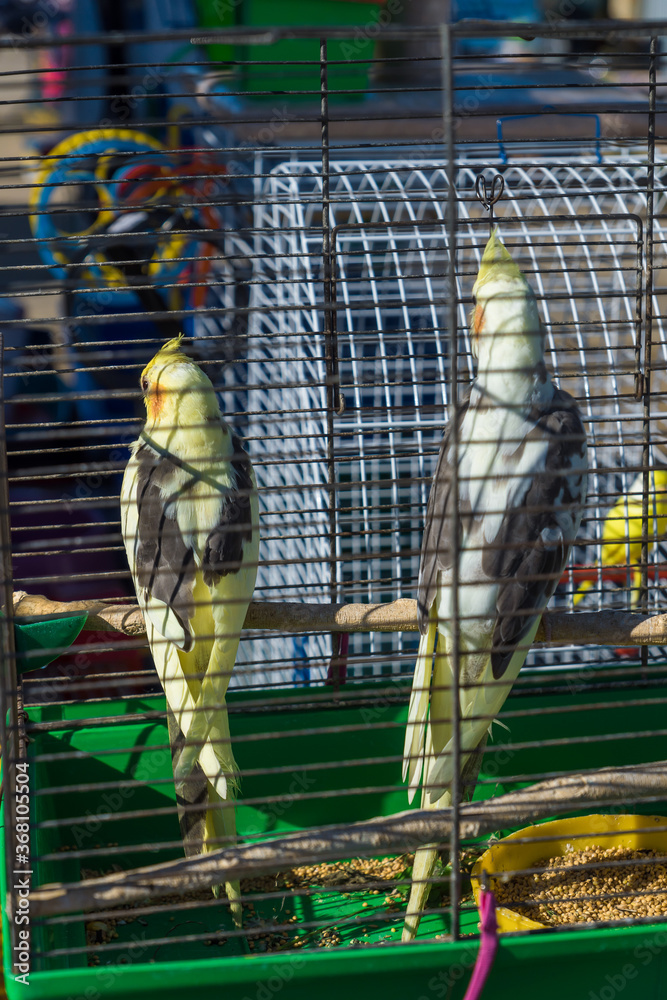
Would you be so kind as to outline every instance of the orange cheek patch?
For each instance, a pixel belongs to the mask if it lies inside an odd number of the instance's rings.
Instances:
[[[476,341],[477,341],[484,328],[484,308],[478,303],[475,308],[473,319],[473,334]]]
[[[147,407],[148,415],[151,421],[154,422],[158,420],[162,412],[164,401],[164,397],[162,391],[158,388],[150,391],[148,396]]]

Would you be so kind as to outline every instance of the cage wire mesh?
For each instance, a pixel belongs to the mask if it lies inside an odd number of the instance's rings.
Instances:
[[[440,161],[414,158],[331,160],[331,219],[336,238],[339,378],[350,403],[337,422],[336,444],[341,530],[336,542],[340,599],[375,601],[412,596],[418,573],[421,522],[404,514],[426,504],[426,480],[432,476],[447,405],[448,350],[441,309],[446,299],[446,173]],[[584,402],[592,456],[587,517],[594,530],[616,495],[629,492],[641,465],[642,410],[635,398],[636,345],[642,276],[640,268],[646,200],[644,162],[612,152],[601,165],[586,156],[504,165],[505,195],[496,212],[502,234],[536,282],[548,338],[550,367],[561,384]],[[324,290],[314,257],[321,237],[322,164],[293,153],[287,162],[257,166],[259,176],[267,175],[255,212],[269,252],[257,258],[259,270],[279,260],[278,280],[257,283],[258,303],[279,306],[281,330],[294,338],[298,354],[316,352],[317,361],[297,362],[294,381],[313,382],[311,409],[321,412],[319,435],[321,461],[311,469],[320,482],[322,512],[326,502],[326,424],[320,386],[327,380],[322,348]],[[466,314],[486,237],[467,221],[480,215],[474,192],[475,178],[489,167],[502,167],[501,160],[470,154],[457,166],[456,183],[459,200],[461,354],[470,378],[474,374]],[[353,637],[352,649],[378,658],[360,668],[363,676],[413,668],[400,654],[415,647],[406,635],[383,636]],[[595,588],[597,607],[630,606],[633,587]],[[600,648],[558,650],[558,662],[565,667],[609,655]],[[650,554],[656,573],[648,602],[653,609],[660,605],[659,567],[666,555],[657,543]],[[664,353],[665,341],[659,308],[656,312],[656,349]],[[664,191],[664,167],[657,160],[656,188]],[[571,255],[581,253],[590,266],[570,266]],[[658,215],[654,238],[661,244],[665,233]],[[533,652],[527,664],[545,662],[547,653]],[[562,593],[562,607],[572,600]]]
[[[530,28],[531,41],[504,42],[503,28],[463,26],[442,59],[433,28],[388,27],[376,45],[364,4],[346,4],[363,23],[339,29],[233,27],[204,40],[185,25],[163,33],[114,36],[125,62],[104,61],[105,36],[75,33],[59,43],[62,65],[46,61],[50,44],[36,37],[0,39],[19,62],[0,73],[10,115],[4,128],[0,325],[3,335],[7,508],[2,522],[6,618],[2,619],[6,944],[5,968],[11,997],[26,946],[16,919],[25,909],[12,865],[31,876],[30,978],[43,995],[144,995],[159,969],[175,990],[197,987],[261,999],[258,988],[338,989],[350,966],[321,965],[322,949],[346,950],[359,981],[391,996],[462,994],[477,944],[479,887],[486,863],[509,875],[491,882],[499,903],[519,914],[511,929],[527,931],[532,917],[552,928],[547,935],[514,939],[527,971],[545,969],[561,995],[568,969],[557,927],[577,924],[581,990],[598,990],[606,968],[591,957],[611,946],[652,987],[633,955],[642,921],[651,947],[664,914],[667,823],[660,775],[599,806],[640,815],[567,818],[564,826],[521,829],[529,822],[577,811],[548,784],[573,774],[661,760],[664,740],[665,648],[631,645],[629,627],[585,617],[591,636],[533,648],[501,716],[511,731],[493,728],[474,790],[482,827],[473,836],[463,802],[446,837],[419,931],[419,963],[410,966],[399,943],[414,860],[399,837],[382,856],[356,827],[347,855],[327,840],[327,826],[390,816],[409,807],[400,771],[416,636],[396,617],[388,631],[366,624],[342,641],[330,605],[386,605],[415,597],[426,503],[455,380],[460,397],[475,373],[469,331],[471,292],[488,234],[489,213],[476,196],[478,177],[501,175],[505,192],[492,209],[502,238],[536,293],[553,378],[578,399],[588,437],[590,472],[583,525],[551,606],[564,611],[661,611],[665,597],[665,513],[660,495],[666,455],[664,282],[666,146],[655,138],[659,29],[560,25]],[[183,858],[164,699],[148,651],[123,551],[118,512],[121,474],[140,425],[139,374],[160,345],[182,327],[191,352],[214,382],[225,418],[243,438],[257,475],[262,536],[255,617],[244,632],[230,684],[230,728],[241,777],[235,824],[244,848],[305,830],[313,835],[287,864],[243,870],[244,923],[235,927],[227,901],[171,869],[148,888],[122,873]],[[622,560],[607,566],[602,534],[616,501],[620,522],[641,521],[644,552],[629,533]],[[539,805],[504,813],[494,799],[540,782]],[[489,835],[516,832],[524,853],[484,855]],[[549,857],[560,896],[537,896],[530,879]],[[563,837],[579,848],[573,863],[602,884],[601,896],[560,861]],[[442,132],[442,74],[454,71],[453,120]],[[502,947],[494,984],[499,999],[517,993]],[[323,618],[294,630],[290,605],[323,605]],[[456,331],[449,330],[449,264],[455,236]],[[111,872],[117,894],[76,895]],[[220,11],[199,5],[202,26],[219,26]],[[520,110],[531,122],[504,121],[499,142],[495,119]],[[455,186],[456,224],[447,213],[450,176]],[[50,611],[41,641],[28,628]],[[17,795],[30,786],[29,821]],[[632,566],[647,558],[640,584]],[[53,882],[58,903],[39,890]],[[457,155],[447,164],[452,129]]]

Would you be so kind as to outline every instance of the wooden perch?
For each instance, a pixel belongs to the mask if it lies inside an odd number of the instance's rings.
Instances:
[[[411,851],[426,843],[447,842],[452,828],[452,809],[414,810],[352,824],[323,827],[258,843],[222,849],[205,855],[150,866],[75,883],[56,883],[32,891],[30,899],[31,916],[43,917],[83,910],[104,909],[175,893],[182,895],[194,889],[208,888],[224,882],[274,873],[294,866],[365,856],[373,856]],[[657,762],[615,769],[609,768],[550,779],[496,798],[460,806],[460,839],[476,838],[507,827],[524,825],[557,813],[604,807],[619,802],[623,805],[667,797],[667,762]]]
[[[416,600],[401,599],[387,604],[344,604],[269,602],[251,602],[245,621],[245,629],[285,632],[404,632],[417,630]],[[615,647],[647,645],[667,645],[667,614],[651,616],[628,612],[605,611],[577,613],[549,612],[544,614],[535,641],[551,646],[566,645],[606,645]],[[138,637],[146,635],[142,613],[136,605],[101,601],[55,602],[41,596],[18,591],[14,594],[14,613],[18,619],[41,619],[87,611],[88,619],[84,628],[89,631],[110,631]]]

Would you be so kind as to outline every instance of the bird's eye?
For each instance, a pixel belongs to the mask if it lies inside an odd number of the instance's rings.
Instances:
[[[147,377],[143,377],[141,380],[141,387],[144,392],[148,391],[149,382]]]

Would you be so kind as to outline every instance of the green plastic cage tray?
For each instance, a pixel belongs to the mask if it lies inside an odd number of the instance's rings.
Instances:
[[[97,952],[80,919],[58,917],[32,924],[30,997],[36,999],[177,997],[196,988],[198,999],[265,1000],[281,991],[292,1000],[373,991],[387,1000],[463,997],[478,950],[477,915],[471,907],[463,916],[459,942],[444,940],[449,928],[446,908],[423,919],[417,942],[401,947],[402,911],[388,915],[384,894],[314,891],[301,897],[263,899],[245,913],[245,926],[289,917],[302,946],[294,949],[288,933],[284,951],[251,950],[247,936],[223,937],[232,927],[226,906],[208,901],[185,911],[176,907],[116,925],[112,947]],[[179,849],[162,846],[179,839],[166,727],[162,720],[146,722],[146,713],[164,710],[163,699],[155,697],[105,704],[103,715],[117,717],[112,726],[96,718],[95,704],[29,708],[31,722],[82,722],[78,727],[37,731],[28,746],[31,779],[34,870],[33,886],[56,881],[76,881],[90,873],[150,864],[181,856]],[[353,822],[406,809],[407,796],[397,780],[402,746],[407,705],[392,704],[377,684],[355,689],[367,695],[366,707],[316,708],[316,698],[331,697],[324,689],[314,690],[311,705],[300,711],[286,705],[286,691],[272,693],[276,709],[266,709],[267,692],[230,694],[230,720],[236,758],[244,777],[236,819],[240,836],[278,835],[331,823]],[[502,715],[512,734],[494,726],[498,743],[486,757],[479,793],[495,796],[516,787],[502,777],[646,762],[663,757],[664,707],[667,685],[644,690],[585,690],[597,672],[589,671],[591,680],[578,684],[576,693],[528,694],[526,688],[508,699]],[[485,993],[496,1000],[518,1000],[538,987],[542,1000],[566,996],[603,998],[610,983],[631,985],[626,995],[664,998],[667,973],[667,926],[659,924],[503,936]],[[3,928],[6,987],[10,1000],[28,995],[12,974],[6,913]],[[322,948],[308,927],[336,926],[341,947]],[[664,813],[665,804],[651,803],[640,813]],[[91,853],[83,861],[69,854],[74,847]],[[150,810],[147,818],[128,819],[132,811]],[[126,789],[122,782],[145,781],[143,788]],[[66,786],[67,791],[51,796],[48,789]],[[141,842],[149,846],[143,851],[127,849]],[[104,784],[104,790],[86,790],[90,784]],[[113,818],[118,809],[126,814],[122,822]]]

